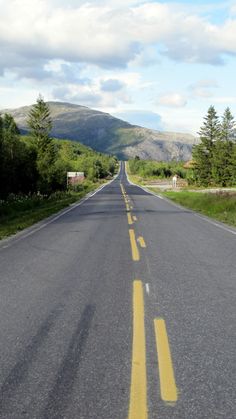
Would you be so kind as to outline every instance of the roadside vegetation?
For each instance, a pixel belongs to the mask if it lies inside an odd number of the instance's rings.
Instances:
[[[140,160],[139,157],[135,157],[135,159],[129,160],[128,167],[128,172],[132,179],[140,184],[144,184],[149,181],[156,180],[165,180],[165,179],[169,180],[176,174],[182,179],[186,180],[189,175],[189,171],[184,168],[185,162],[169,161],[171,162],[162,162],[147,160]]]
[[[171,180],[174,174],[178,174],[178,191],[161,192],[167,197],[175,202],[213,218],[231,225],[236,226],[236,192],[232,189],[230,192],[224,191],[224,188],[236,187],[236,126],[234,118],[229,108],[226,109],[221,119],[221,121],[213,105],[208,110],[207,114],[204,118],[203,124],[199,132],[199,143],[193,147],[193,160],[189,162],[166,162],[146,161],[140,160],[138,156],[134,159],[129,161],[128,168],[128,172],[132,181],[139,184],[145,184],[152,183],[152,181],[164,179],[169,182],[172,189]],[[207,188],[220,188],[213,193],[203,192],[196,192],[202,187],[207,190]],[[160,193],[160,189],[151,189]],[[195,191],[188,191],[189,187]]]
[[[81,198],[88,192],[96,188],[107,179],[111,178],[117,170],[118,163],[115,157],[96,152],[89,148],[79,143],[66,140],[58,140],[50,137],[50,132],[52,128],[52,123],[48,106],[40,96],[28,115],[28,124],[30,131],[29,136],[21,136],[18,128],[12,116],[8,114],[0,116],[0,238],[10,235],[48,216]],[[67,171],[84,172],[85,181],[67,190]]]
[[[187,163],[174,161],[168,162],[162,162],[142,160],[137,156],[135,159],[129,161],[129,172],[134,181],[143,184],[149,181],[162,179],[171,180],[174,174],[177,174],[180,180],[185,180],[187,184],[194,188],[202,187],[227,187],[236,186],[236,127],[234,118],[229,108],[226,109],[221,119],[220,119],[213,105],[208,110],[207,114],[204,118],[203,124],[199,132],[199,143],[193,147],[193,160]]]
[[[194,210],[215,219],[233,226],[236,226],[236,193],[219,192],[217,193],[206,193],[196,192],[183,191],[179,192],[164,192],[163,195],[177,203],[183,206]]]
[[[199,186],[219,186],[223,187],[236,185],[236,127],[234,118],[229,108],[226,108],[221,120],[221,122],[213,105],[208,110],[207,114],[204,118],[203,124],[199,131],[200,143],[193,148],[193,158],[194,166],[192,182]]]

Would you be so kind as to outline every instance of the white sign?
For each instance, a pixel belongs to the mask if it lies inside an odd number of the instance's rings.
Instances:
[[[84,177],[84,172],[67,172],[67,176],[68,178],[79,177]]]

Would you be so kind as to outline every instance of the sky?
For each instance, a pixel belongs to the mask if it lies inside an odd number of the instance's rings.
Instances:
[[[183,1],[101,0],[0,0],[1,19],[0,24],[0,109],[13,108],[34,103],[40,92],[46,100],[69,102],[106,112],[132,123],[159,130],[186,132],[196,135],[208,110],[209,106],[214,105],[220,117],[228,105],[236,117],[236,1],[208,0]]]

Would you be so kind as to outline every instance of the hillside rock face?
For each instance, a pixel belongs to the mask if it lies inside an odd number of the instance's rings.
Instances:
[[[143,159],[166,160],[191,160],[192,145],[197,141],[192,135],[188,134],[155,131],[145,128],[133,125],[114,117],[109,114],[90,109],[86,107],[67,103],[55,102],[48,102],[50,109],[53,122],[53,128],[51,135],[57,138],[69,139],[74,141],[78,141],[98,151],[117,155],[118,158],[123,159],[131,158],[137,156]],[[31,107],[27,106],[16,109],[1,110],[1,114],[7,112],[13,115],[22,133],[27,133],[27,117]]]

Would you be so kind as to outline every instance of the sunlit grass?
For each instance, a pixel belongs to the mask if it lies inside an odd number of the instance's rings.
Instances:
[[[225,192],[215,193],[206,193],[194,192],[183,191],[179,192],[164,192],[163,195],[177,203],[181,204],[185,207],[192,209],[196,211],[230,225],[236,226],[236,193],[229,193]]]

